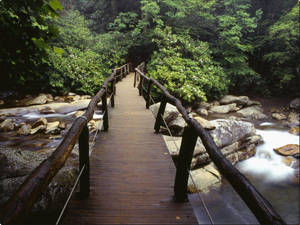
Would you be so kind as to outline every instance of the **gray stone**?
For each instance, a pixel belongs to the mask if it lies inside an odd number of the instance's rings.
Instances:
[[[0,106],[4,105],[6,103],[2,100],[0,100]]]
[[[231,112],[237,111],[240,108],[237,108],[236,103],[231,103],[233,104],[226,105],[216,106],[212,106],[210,109],[210,111],[214,113],[225,114]]]
[[[45,104],[47,102],[48,98],[46,94],[40,94],[40,95],[34,98],[24,102],[24,105],[27,106],[34,105],[38,105]]]
[[[184,127],[187,125],[185,121],[182,117],[181,115],[180,115],[175,118],[175,119],[170,121],[169,123],[168,121],[168,126],[172,134],[172,135],[177,136],[181,136],[183,133]]]
[[[220,101],[221,104],[225,105],[235,103],[238,105],[240,105],[244,106],[248,105],[249,99],[249,97],[245,96],[237,96],[229,95],[225,95]]]
[[[242,109],[237,112],[237,115],[248,118],[255,119],[264,119],[268,117],[264,114],[263,113],[263,109],[259,106],[249,106],[251,107],[247,107]]]
[[[31,172],[43,161],[50,156],[51,152],[45,153],[39,153],[28,151],[4,148],[0,147],[0,161],[1,165],[0,176],[0,205],[7,201],[17,190]],[[58,173],[42,194],[41,198],[34,205],[32,212],[47,212],[54,211],[58,208],[62,208],[69,193],[72,188],[73,183],[78,173],[76,162],[78,156],[71,154],[65,165]]]
[[[216,168],[213,163],[210,164],[200,169],[194,170],[191,171],[192,180],[190,176],[188,182],[188,191],[192,193],[201,192],[205,192],[209,191],[212,187],[215,187],[221,184],[221,176],[219,172]]]
[[[15,127],[15,124],[13,119],[5,119],[0,125],[0,131],[5,132],[9,131],[13,131]]]
[[[300,98],[296,98],[290,102],[289,107],[292,109],[300,109]]]
[[[20,128],[18,129],[17,133],[20,135],[29,135],[31,131],[31,127],[32,128],[30,124],[22,124]]]
[[[193,118],[204,128],[208,130],[212,130],[216,128],[214,124],[213,124],[209,121],[205,119],[198,116]]]
[[[293,112],[291,112],[290,114],[289,112],[288,119],[289,124],[295,126],[295,125],[298,126],[299,124],[299,115],[300,117],[299,113]]]
[[[285,120],[287,117],[282,113],[272,113],[272,118],[273,118],[277,120]]]
[[[231,144],[241,139],[246,137],[255,135],[256,130],[253,124],[248,122],[232,120],[218,119],[216,120],[210,121],[216,128],[210,132],[215,142],[218,147],[223,147]]]
[[[200,108],[196,110],[196,113],[199,115],[204,116],[208,116],[209,114],[207,110],[208,109],[202,108]]]
[[[60,129],[59,126],[60,122],[58,121],[54,121],[56,122],[48,123],[47,122],[45,133],[47,134],[49,133],[56,134],[60,133]]]
[[[178,111],[176,107],[168,103],[167,103],[164,114],[163,116],[166,121],[167,124],[171,121],[177,118],[180,113]],[[149,107],[155,117],[157,117],[157,114],[160,106],[160,102],[155,104],[154,104]]]

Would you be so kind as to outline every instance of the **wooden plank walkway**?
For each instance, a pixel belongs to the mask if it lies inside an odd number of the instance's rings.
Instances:
[[[117,94],[115,100],[115,108],[110,110],[110,127],[108,132],[101,132],[97,140],[96,146],[91,156],[90,170],[91,174],[91,191],[90,195],[87,199],[79,200],[74,197],[71,201],[66,213],[63,223],[66,224],[198,224],[190,203],[175,203],[172,198],[175,173],[175,167],[170,156],[161,135],[154,133],[154,119],[150,110],[145,109],[145,100],[138,95],[137,89],[133,88],[133,74],[130,74],[121,82],[117,84]]]

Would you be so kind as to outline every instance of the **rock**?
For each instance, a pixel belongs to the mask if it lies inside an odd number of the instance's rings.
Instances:
[[[291,167],[296,161],[296,159],[290,156],[286,156],[288,157],[285,157],[281,160],[286,166]]]
[[[220,106],[220,103],[217,101],[213,101],[210,105],[210,107],[215,106]]]
[[[278,148],[274,148],[273,150],[277,153],[284,156],[291,156],[296,155],[300,153],[299,150],[299,145],[297,144],[289,144]]]
[[[256,143],[251,144],[249,141],[246,145],[246,143],[242,141],[240,142],[236,142],[221,149],[222,154],[226,157],[226,159],[230,161],[233,165],[240,161],[244,160],[253,156],[254,156],[255,152],[255,147]],[[196,155],[192,160],[191,167],[193,169],[197,168],[202,167],[212,162],[207,152],[202,150],[200,154]],[[203,147],[205,150],[204,146]]]
[[[263,105],[258,101],[249,100],[247,104],[247,106],[255,106],[256,105],[261,107]]]
[[[247,96],[237,96],[229,95],[225,95],[220,101],[220,102],[222,105],[226,105],[230,104],[235,103],[238,105],[244,106],[248,105],[249,99]]]
[[[208,113],[207,109],[201,108],[200,108],[196,110],[196,113],[201,116],[208,116],[209,113]]]
[[[58,134],[60,133],[60,129],[59,126],[60,122],[59,121],[55,121],[57,122],[47,123],[45,134],[46,132],[46,134],[50,133],[54,134]]]
[[[56,96],[55,98],[54,96],[54,101],[63,102],[66,100],[64,98],[60,96]]]
[[[50,94],[46,94],[47,98],[47,103],[53,102],[54,100],[53,96]]]
[[[180,114],[179,116],[178,116],[173,120],[168,123],[168,126],[173,136],[181,136],[183,133],[184,127],[187,125],[185,121]]]
[[[200,169],[194,170],[191,171],[191,176],[193,177],[193,181],[189,176],[188,185],[188,191],[192,193],[201,192],[205,192],[209,191],[210,188],[217,186],[221,184],[221,176],[219,172],[215,167],[213,163],[210,164]],[[195,186],[194,184],[195,181]]]
[[[300,117],[299,113],[294,112],[290,112],[292,113],[289,113],[288,117],[288,121],[290,125],[294,125],[298,126],[300,124],[299,121],[299,115]]]
[[[5,132],[9,131],[13,131],[15,127],[15,124],[13,119],[5,119],[0,125],[0,131]]]
[[[22,124],[18,131],[16,132],[20,135],[29,135],[31,131],[31,127],[32,128],[30,124]]]
[[[39,132],[45,131],[47,126],[45,125],[40,125],[36,127],[31,129],[30,133],[31,135]]]
[[[168,103],[167,102],[164,114],[164,119],[165,119],[167,124],[171,121],[177,118],[180,113],[178,111],[176,107]],[[157,117],[157,114],[160,106],[160,102],[155,104],[154,104],[149,107],[155,117]]]
[[[253,124],[248,122],[232,120],[218,119],[216,120],[210,121],[216,128],[210,132],[215,142],[218,147],[224,147],[240,140],[243,138],[255,135],[255,128]]]
[[[263,109],[259,106],[249,106],[251,107],[247,107],[242,109],[237,112],[237,115],[248,118],[257,119],[264,119],[268,117],[264,114],[263,113]]]
[[[63,130],[64,129],[66,128],[66,123],[64,122],[60,122],[58,126],[59,128]]]
[[[39,127],[37,126],[43,125],[47,125],[47,119],[45,118],[41,118],[39,119],[32,124],[32,128]]]
[[[212,130],[216,128],[215,125],[214,125],[207,120],[203,118],[196,116],[198,117],[194,117],[195,120],[204,128],[208,130]]]
[[[77,101],[81,99],[82,98],[78,95],[73,95],[71,96],[67,96],[67,101],[72,102],[73,101]]]
[[[68,96],[75,96],[77,94],[70,92],[69,91]]]
[[[55,113],[55,110],[48,106],[45,107],[40,110],[41,115],[42,114],[48,114]]]
[[[182,138],[180,137],[172,137],[167,135],[163,135],[164,140],[171,156],[178,156]]]
[[[0,160],[1,164],[0,177],[0,205],[7,201],[16,191],[30,173],[44,160],[52,153],[37,153],[29,151],[3,148],[0,148]],[[62,208],[65,201],[72,188],[73,183],[78,173],[76,162],[78,160],[76,155],[71,154],[65,165],[58,173],[42,194],[38,201],[35,204],[31,212],[45,212],[50,213],[50,211],[55,212],[58,208]]]
[[[91,99],[91,96],[89,95],[84,95],[79,98],[82,100],[87,99]]]
[[[86,112],[84,111],[77,111],[74,115],[77,117],[81,116]]]
[[[287,117],[282,113],[272,113],[272,118],[273,118],[277,120],[285,120]]]
[[[40,95],[36,97],[25,102],[24,103],[25,106],[35,105],[39,105],[44,104],[46,103],[48,98],[47,99],[47,95],[43,94],[40,94]]]
[[[0,106],[4,105],[6,103],[2,100],[0,100]]]
[[[172,135],[177,136],[178,136],[182,135],[184,127],[186,126],[186,124],[184,120],[178,111],[176,107],[168,103],[166,106],[166,108],[163,116],[172,133]],[[157,115],[160,104],[161,103],[157,103],[150,106],[150,109],[156,118]]]
[[[230,112],[237,111],[239,108],[236,107],[236,103],[231,103],[233,104],[226,105],[216,106],[212,106],[210,109],[210,111],[214,113],[225,114]]]
[[[290,102],[289,106],[292,110],[293,109],[299,110],[300,108],[300,98],[296,98]]]
[[[299,136],[299,126],[295,127],[291,127],[289,131],[290,134],[291,132],[291,134]]]

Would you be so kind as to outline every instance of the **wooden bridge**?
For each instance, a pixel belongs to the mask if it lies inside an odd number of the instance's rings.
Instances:
[[[114,70],[113,74],[106,80],[99,91],[92,99],[84,115],[77,118],[54,153],[33,171],[0,211],[0,224],[11,224],[20,223],[55,175],[63,166],[75,144],[79,139],[79,151],[80,173],[75,185],[79,180],[80,186],[79,196],[73,196],[62,217],[57,220],[62,224],[199,224],[187,199],[187,184],[190,165],[197,138],[200,137],[209,155],[222,174],[230,183],[256,217],[261,224],[286,224],[269,203],[255,188],[221,153],[210,136],[200,124],[189,116],[179,100],[170,94],[160,83],[144,74],[144,64],[140,64],[135,70],[135,74],[129,73],[131,65],[127,64]],[[175,105],[188,125],[184,130],[178,161],[175,168],[162,137],[158,132],[163,120],[162,116],[167,102]],[[103,123],[103,130],[108,132],[100,132],[94,150],[89,157],[89,131],[86,123],[92,119],[96,105],[101,101],[104,112]],[[154,84],[162,92],[160,108],[155,120],[148,108],[150,104],[151,94],[151,89]],[[139,77],[138,91],[131,86],[136,86],[137,77]],[[110,94],[110,104],[107,103],[107,98]],[[116,94],[116,82],[121,81],[118,85]],[[144,102],[146,98],[146,108]]]
[[[67,215],[63,223],[66,224],[194,224],[198,222],[189,203],[177,203],[172,200],[174,180],[176,170],[161,135],[154,133],[154,118],[151,112],[145,108],[144,99],[138,95],[138,90],[133,88],[133,80],[134,76],[133,72],[117,85],[117,94],[115,98],[116,103],[114,108],[110,111],[109,130],[107,133],[101,133],[97,141],[96,146],[91,155],[90,170],[91,193],[88,198],[82,200],[74,198],[71,202]]]

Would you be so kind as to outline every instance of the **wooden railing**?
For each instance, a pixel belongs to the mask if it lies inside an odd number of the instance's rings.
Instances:
[[[215,164],[223,176],[229,181],[232,186],[256,217],[261,224],[267,224],[271,225],[280,224],[286,224],[277,212],[273,208],[269,202],[261,195],[245,176],[238,171],[224,156],[216,145],[211,136],[196,120],[190,117],[186,109],[182,105],[181,101],[170,94],[163,85],[154,79],[147,77],[144,73],[145,63],[141,63],[135,70],[134,88],[139,78],[138,90],[139,88],[139,94],[144,96],[146,101],[146,108],[149,108],[151,93],[151,88],[154,84],[162,93],[160,106],[156,118],[154,129],[158,133],[161,125],[163,125],[163,116],[167,102],[174,105],[182,116],[187,125],[184,129],[177,165],[174,190],[175,197],[176,201],[187,201],[187,185],[190,166],[197,138],[200,137],[211,159]]]
[[[4,205],[0,214],[0,224],[7,224],[20,223],[24,217],[31,209],[42,193],[47,187],[53,178],[64,165],[77,141],[79,141],[79,161],[81,174],[80,179],[80,190],[79,194],[83,197],[88,197],[90,188],[89,183],[89,130],[87,124],[93,118],[94,112],[98,102],[102,101],[102,109],[104,110],[103,123],[103,130],[107,131],[109,127],[108,118],[108,110],[107,97],[109,90],[111,94],[111,107],[114,107],[114,95],[116,91],[115,83],[119,81],[129,73],[131,64],[126,64],[118,68],[114,69],[112,74],[104,82],[101,88],[95,96],[91,100],[84,114],[75,120],[58,147],[56,149],[50,157],[45,160],[30,174],[17,191]]]

